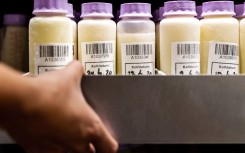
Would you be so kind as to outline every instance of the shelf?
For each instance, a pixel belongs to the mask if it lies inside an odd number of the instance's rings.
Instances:
[[[154,143],[161,144],[177,144],[196,143],[200,144],[209,143],[245,143],[245,77],[213,77],[208,77],[85,77],[83,85],[83,89],[88,100],[100,115],[108,120],[115,131],[120,143],[145,144],[150,144]]]
[[[245,143],[245,76],[229,77],[174,77],[159,77],[84,77],[82,85],[85,96],[92,106],[98,113],[104,121],[109,123],[114,130],[120,143],[131,144],[208,144]],[[2,138],[0,134],[0,143]]]
[[[0,144],[14,144],[14,142],[5,132],[1,131],[0,132]]]

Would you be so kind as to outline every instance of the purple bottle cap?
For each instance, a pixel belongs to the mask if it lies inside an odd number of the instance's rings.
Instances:
[[[75,18],[74,14],[73,5],[69,3],[67,5],[67,10],[68,12],[67,17],[72,18],[72,19]]]
[[[164,15],[165,11],[164,7],[160,7],[159,10],[159,21],[163,19],[164,19]]]
[[[21,14],[7,14],[5,15],[4,16],[4,20],[3,18],[4,22],[3,20],[4,25],[26,25],[27,23],[27,19],[25,15]]]
[[[34,15],[41,14],[47,14],[45,13],[54,14],[67,14],[67,9],[66,11],[67,3],[68,3],[67,0],[34,0],[34,9],[33,13]]]
[[[170,2],[165,2],[164,5],[165,11],[164,16],[175,15],[191,15],[195,16],[197,15],[196,12],[196,6],[195,1],[168,1]]]
[[[90,2],[92,3],[83,3],[82,6],[82,11],[81,18],[92,17],[104,17],[113,18],[112,10],[113,8],[112,9],[112,4],[110,3],[94,2]]]
[[[152,14],[153,16],[153,20],[154,22],[158,22],[159,18],[159,10],[155,10]]]
[[[147,3],[126,3],[121,5],[121,9],[120,18],[129,17],[139,17],[152,18],[151,9],[151,4]]]
[[[196,9],[197,14],[196,18],[198,19],[202,19],[202,8],[203,10],[202,6],[197,6]]]
[[[203,11],[202,15],[203,17],[207,16],[220,15],[230,15],[234,16],[235,15],[234,8],[234,2],[232,1],[213,1],[209,2],[203,3]]]
[[[237,4],[239,5],[235,5],[235,14],[236,12],[235,18],[239,18],[244,17],[244,4]]]

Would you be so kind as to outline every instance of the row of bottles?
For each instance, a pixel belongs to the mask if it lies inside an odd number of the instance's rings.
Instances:
[[[29,67],[31,74],[38,75],[45,72],[61,69],[73,60],[78,59],[84,66],[87,75],[155,75],[155,67],[168,75],[197,75],[201,74],[216,75],[237,75],[244,72],[245,66],[243,61],[244,51],[243,42],[245,35],[243,31],[245,21],[241,19],[239,28],[239,21],[233,17],[235,15],[234,8],[234,2],[230,1],[216,1],[204,3],[202,7],[196,8],[195,1],[173,1],[165,2],[164,6],[160,8],[159,13],[160,15],[155,24],[152,20],[151,5],[146,3],[130,3],[122,4],[119,16],[120,20],[117,24],[112,20],[112,4],[106,3],[86,3],[82,4],[81,21],[77,24],[70,18],[74,18],[72,5],[68,4],[67,0],[34,0],[34,17],[30,20],[29,27]],[[4,45],[10,48],[14,45]],[[5,54],[2,50],[2,58]]]
[[[178,2],[178,7],[171,11],[168,10],[174,2],[165,3],[164,10],[165,11],[164,16],[165,18],[158,23],[157,30],[160,34],[159,38],[156,42],[161,45],[157,49],[157,54],[159,54],[160,59],[157,60],[158,68],[169,75],[194,75],[198,74],[211,75],[236,75],[240,74],[240,67],[239,36],[239,23],[237,19],[233,18],[235,14],[234,9],[234,2],[230,1],[216,1],[203,3],[202,7],[197,8],[199,14],[201,14],[201,17],[197,15],[194,2],[189,1],[187,2]],[[245,56],[242,51],[241,49],[241,57]],[[201,21],[193,17],[197,16]],[[244,44],[241,40],[241,45]]]

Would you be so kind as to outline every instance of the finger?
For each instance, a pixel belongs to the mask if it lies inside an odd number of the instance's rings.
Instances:
[[[72,62],[68,65],[67,66],[64,70],[65,75],[66,74],[70,74],[71,76],[71,77],[75,78],[76,81],[80,81],[78,82],[80,83],[82,77],[85,73],[84,74],[84,69],[82,65],[79,61],[74,61]]]
[[[85,130],[86,135],[86,139],[88,140],[94,145],[96,152],[103,153],[113,153],[117,152],[118,146],[117,142],[116,141],[109,132],[106,128],[104,124],[102,122],[100,118],[92,108],[87,104],[88,105],[84,105],[85,110],[87,110],[86,112],[89,123],[86,124],[91,126],[87,130],[86,132]]]
[[[96,128],[99,130],[97,131],[96,131],[93,140],[92,138],[92,142],[95,148],[96,152],[101,153],[116,153],[118,149],[118,143],[116,141],[108,131],[105,127],[101,121],[101,125],[100,128]]]
[[[96,151],[94,145],[90,143],[90,148],[89,153],[95,153]]]

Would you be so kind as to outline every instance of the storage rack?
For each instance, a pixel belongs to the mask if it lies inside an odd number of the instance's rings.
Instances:
[[[229,77],[204,77],[199,77],[85,77],[83,81],[83,88],[86,97],[97,112],[101,115],[104,120],[107,119],[116,132],[120,143],[147,144],[203,144],[214,144],[218,143],[225,144],[230,143],[241,144],[245,143],[245,85],[245,76]],[[18,0],[15,0],[10,3],[4,1],[0,6],[0,13],[30,13],[32,10],[32,0],[28,0],[24,3]],[[4,132],[0,132],[0,144],[10,144],[14,143]],[[119,3],[130,2],[133,0],[116,1],[105,1],[112,2],[115,7],[115,12],[119,7]],[[160,6],[164,1],[158,0],[153,2],[149,0],[143,0],[141,1],[153,3],[153,7]],[[80,3],[86,1],[68,0],[75,5],[76,9],[80,11]],[[198,6],[203,2],[197,1]],[[18,8],[13,7],[14,3]]]
[[[226,143],[238,144],[245,143],[245,76],[237,76],[229,77],[223,76],[217,77],[211,76],[189,77],[165,76],[154,77],[84,77],[82,86],[85,96],[92,106],[99,114],[105,122],[109,123],[114,130],[120,143],[125,144],[218,144],[228,144]],[[0,135],[0,143],[8,140]]]

